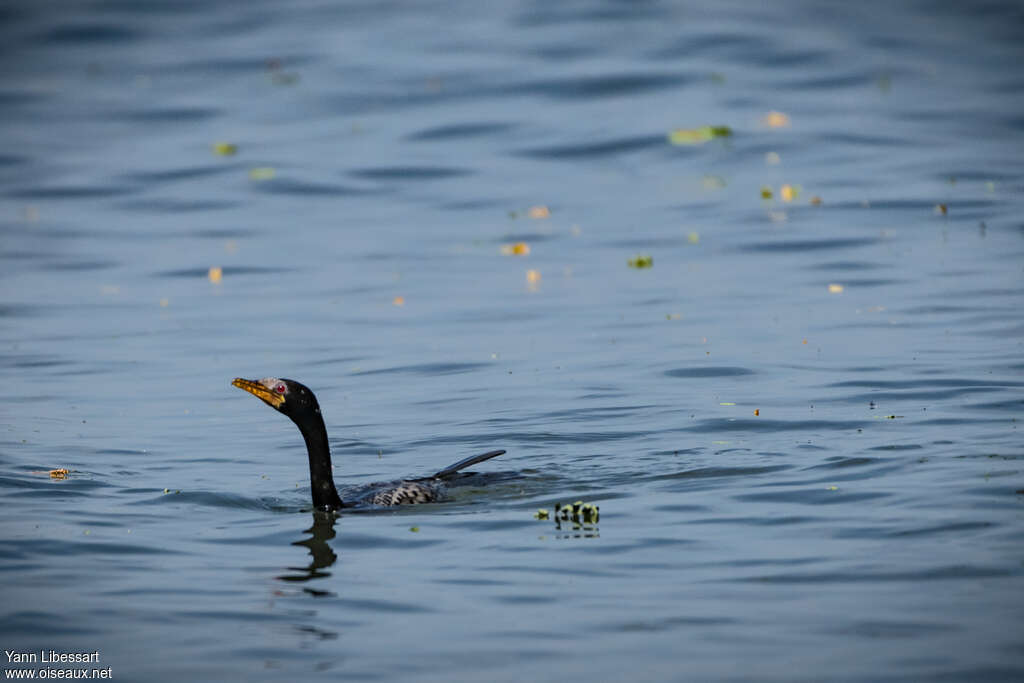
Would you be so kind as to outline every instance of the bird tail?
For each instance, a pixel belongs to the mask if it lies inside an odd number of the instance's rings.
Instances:
[[[442,479],[450,477],[454,475],[463,469],[498,456],[504,454],[506,450],[494,450],[478,455],[469,457],[459,461],[439,471],[428,479]]]

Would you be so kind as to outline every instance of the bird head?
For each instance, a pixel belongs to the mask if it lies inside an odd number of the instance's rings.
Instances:
[[[254,395],[273,408],[290,417],[293,421],[299,422],[303,417],[320,413],[318,402],[312,391],[302,384],[293,380],[280,378],[269,377],[257,380],[250,380],[236,377],[231,384]]]

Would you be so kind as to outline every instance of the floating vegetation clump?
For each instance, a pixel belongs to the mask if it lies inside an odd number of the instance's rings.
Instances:
[[[250,181],[264,181],[273,179],[276,174],[275,169],[271,167],[257,167],[250,169],[249,174]]]
[[[528,255],[530,252],[530,247],[528,243],[524,242],[520,242],[512,244],[506,244],[501,246],[501,253],[505,255]]]
[[[668,137],[670,144],[679,146],[686,145],[696,145],[703,144],[713,139],[718,138],[730,137],[732,134],[732,129],[727,126],[701,126],[701,127],[689,129],[676,129],[669,132]]]
[[[585,503],[582,501],[575,501],[577,502],[561,504],[557,502],[554,507],[555,519],[559,521],[571,521],[577,524],[595,524],[599,521],[600,515],[600,511],[598,506],[590,503]]]
[[[650,255],[637,255],[632,258],[628,259],[627,264],[630,267],[640,269],[650,268],[653,267],[653,257]]]

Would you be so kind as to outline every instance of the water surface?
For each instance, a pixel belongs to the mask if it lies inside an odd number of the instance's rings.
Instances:
[[[19,2],[2,10],[0,201],[0,356],[9,396],[0,412],[0,560],[5,650],[98,651],[116,680],[546,680],[1009,681],[1024,678],[1024,492],[1020,422],[1024,409],[1024,90],[1021,10],[1014,3],[950,4],[685,3],[322,3],[70,3],[57,10]],[[443,504],[313,518],[302,441],[291,423],[230,386],[232,377],[295,377],[318,392],[342,485],[426,474],[479,450],[508,449]],[[600,521],[586,525],[535,519],[536,510],[576,499],[600,505]],[[669,131],[728,125],[732,135],[693,145],[670,145]],[[651,269],[626,266],[637,255],[653,258]],[[521,241],[529,254],[502,253]]]

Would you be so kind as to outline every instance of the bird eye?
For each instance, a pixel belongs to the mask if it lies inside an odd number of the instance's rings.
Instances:
[[[275,387],[275,391],[279,393],[280,394],[284,394],[286,391],[286,386],[282,383],[278,383]]]

